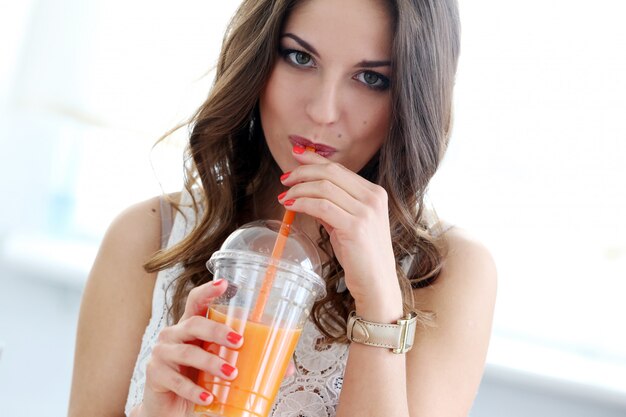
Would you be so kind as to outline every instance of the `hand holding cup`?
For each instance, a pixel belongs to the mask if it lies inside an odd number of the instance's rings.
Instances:
[[[213,401],[212,395],[194,382],[194,375],[198,369],[227,380],[234,380],[237,376],[237,368],[218,356],[202,349],[201,342],[210,342],[234,349],[241,347],[244,338],[228,326],[206,318],[206,312],[209,304],[225,292],[227,285],[224,280],[217,280],[197,287],[190,291],[182,317],[177,324],[163,328],[153,349],[151,357],[146,367],[146,379],[143,403],[133,414],[137,416],[148,415],[152,417],[160,416],[175,417],[188,415],[195,404],[207,405]]]

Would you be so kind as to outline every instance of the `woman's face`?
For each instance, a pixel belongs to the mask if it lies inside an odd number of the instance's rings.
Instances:
[[[292,155],[293,144],[315,147],[318,153],[357,172],[370,160],[382,145],[389,129],[390,109],[390,90],[392,21],[382,1],[375,0],[306,0],[293,10],[286,22],[280,40],[280,53],[260,98],[261,121],[268,146],[276,162],[285,173],[298,166]]]

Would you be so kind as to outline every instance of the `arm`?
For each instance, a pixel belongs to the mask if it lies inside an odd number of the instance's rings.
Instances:
[[[417,332],[413,350],[405,355],[397,355],[388,350],[351,343],[337,417],[365,416],[428,417],[462,417],[469,410],[481,377],[489,338],[495,297],[495,267],[486,249],[456,231],[448,234],[449,252],[438,281],[429,288],[414,291],[419,307],[437,313],[436,327]],[[345,283],[355,301],[356,313],[370,322],[393,323],[402,317],[402,304],[390,233],[387,194],[383,188],[371,183],[340,165],[312,152],[296,152],[292,155],[301,165],[280,181],[291,189],[279,196],[279,201],[294,211],[308,214],[319,221],[328,231],[335,255],[345,271]]]
[[[447,236],[449,252],[439,279],[432,286],[414,291],[416,303],[422,309],[436,312],[435,328],[418,328],[413,349],[407,355],[395,355],[388,350],[352,343],[344,379],[338,417],[355,415],[366,416],[392,415],[397,416],[459,417],[468,415],[481,379],[489,340],[495,299],[496,273],[492,258],[485,248],[457,229],[453,229]],[[403,314],[392,309],[398,301],[384,303],[390,310],[381,309],[373,321],[392,322]],[[377,401],[362,401],[372,397]]]
[[[85,288],[81,305],[77,334],[72,385],[68,416],[120,417],[124,415],[124,409],[134,365],[140,348],[141,338],[150,317],[152,297],[156,274],[147,274],[141,265],[160,247],[160,214],[158,197],[129,208],[114,221],[105,235]]]
[[[454,228],[446,234],[449,250],[441,275],[434,285],[414,291],[415,301],[419,307],[436,313],[435,327],[422,329],[416,335],[416,344],[407,357],[407,381],[410,416],[454,417],[468,416],[482,377],[490,336],[496,297],[497,274],[494,262],[488,250],[459,229]]]

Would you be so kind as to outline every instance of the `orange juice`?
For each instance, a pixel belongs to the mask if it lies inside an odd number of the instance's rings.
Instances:
[[[264,417],[268,415],[302,331],[301,329],[286,329],[265,324],[248,321],[243,324],[242,320],[229,318],[223,313],[211,308],[207,317],[221,323],[225,323],[244,336],[244,344],[240,349],[234,350],[212,343],[205,342],[204,347],[207,351],[219,355],[238,369],[237,377],[232,381],[227,381],[202,371],[199,373],[197,383],[213,394],[215,400],[208,406],[196,406],[195,411],[197,415],[233,417]]]

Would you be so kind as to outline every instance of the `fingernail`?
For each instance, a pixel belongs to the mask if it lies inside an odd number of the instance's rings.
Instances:
[[[284,203],[285,206],[292,206],[295,202],[294,198],[286,201]]]
[[[230,377],[235,370],[235,368],[228,364],[224,364],[221,366],[221,370],[223,374]]]
[[[217,279],[219,280],[214,280],[212,283],[212,285],[217,286],[221,284],[224,280],[225,279]]]
[[[287,192],[288,191],[285,191],[278,195],[278,200],[280,200],[284,198]]]
[[[296,144],[293,147],[293,152],[297,154],[303,154],[306,150],[306,148],[300,145]]]
[[[241,340],[243,336],[239,334],[234,332],[230,332],[229,334],[228,332],[227,339],[228,341],[233,344],[238,344],[240,340]]]
[[[208,392],[202,392],[199,397],[200,397],[201,401],[206,402],[210,395]]]
[[[289,172],[287,172],[282,175],[281,174],[280,180],[283,181],[285,180],[290,176],[291,172],[290,170]]]

